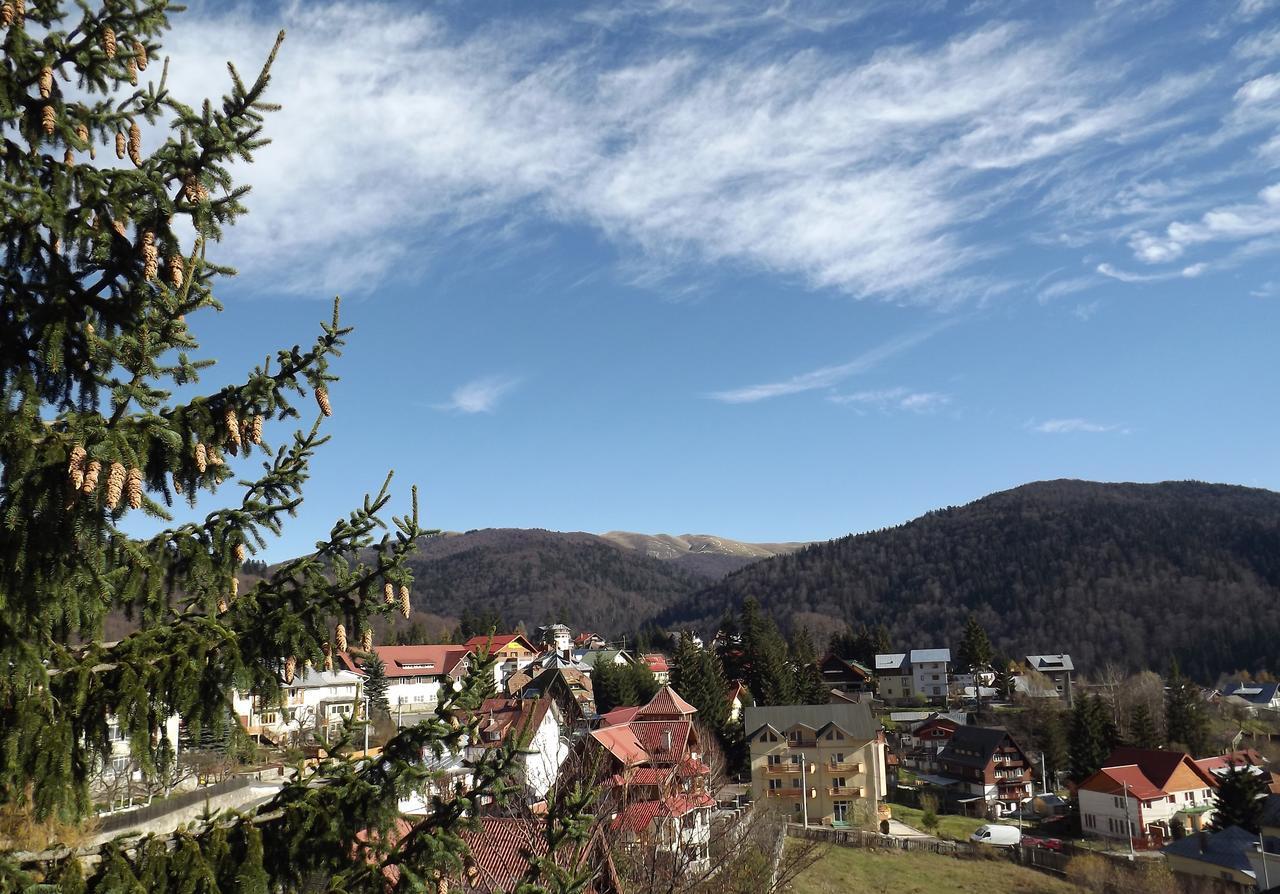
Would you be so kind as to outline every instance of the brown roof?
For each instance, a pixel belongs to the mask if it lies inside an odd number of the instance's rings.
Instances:
[[[518,646],[530,652],[537,652],[536,648],[520,633],[508,634],[480,635],[471,637],[462,646],[472,653],[478,653],[481,649],[487,648],[491,653],[505,649],[513,643]]]
[[[628,724],[606,727],[591,732],[591,736],[608,750],[624,767],[642,764],[648,760],[649,755]]]
[[[1185,752],[1140,748],[1125,746],[1114,748],[1103,764],[1103,769],[1128,765],[1136,765],[1155,786],[1163,790],[1168,788],[1168,784],[1175,771],[1185,763],[1210,786],[1216,786],[1216,781],[1211,773],[1199,766]]]
[[[384,663],[386,676],[390,678],[424,675],[449,675],[460,676],[459,664],[469,657],[468,649],[455,645],[422,645],[376,646],[374,650]],[[339,659],[351,671],[363,673],[364,653],[338,652]]]
[[[686,718],[697,713],[697,709],[682,698],[668,685],[663,685],[658,691],[650,702],[640,708],[636,715],[636,720],[679,718]]]

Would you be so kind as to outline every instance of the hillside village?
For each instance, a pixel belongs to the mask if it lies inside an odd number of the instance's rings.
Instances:
[[[943,823],[1016,825],[1038,865],[1065,869],[1071,853],[1163,861],[1188,890],[1261,891],[1266,873],[1280,869],[1280,688],[1275,682],[1236,679],[1206,690],[1179,676],[1157,683],[1156,704],[1124,703],[1115,692],[1151,680],[1101,681],[1064,654],[1027,655],[1010,662],[992,657],[972,623],[958,654],[946,647],[875,653],[868,662],[829,650],[804,668],[789,661],[783,671],[813,686],[792,691],[791,703],[767,703],[723,671],[737,662],[758,678],[742,634],[723,631],[708,645],[685,632],[667,650],[634,653],[596,633],[552,623],[533,632],[485,633],[454,644],[349,645],[318,666],[281,664],[281,697],[274,701],[243,692],[233,699],[234,728],[250,745],[190,741],[174,716],[165,734],[178,748],[163,796],[120,739],[115,760],[98,776],[103,818],[116,827],[144,810],[150,831],[163,827],[165,796],[175,804],[235,778],[264,779],[264,769],[314,761],[336,744],[357,761],[381,759],[381,746],[396,730],[432,719],[469,674],[482,673],[490,694],[476,713],[476,736],[452,752],[419,754],[428,781],[399,802],[404,830],[471,786],[479,758],[492,748],[514,747],[516,802],[477,804],[482,823],[467,835],[475,859],[462,889],[489,894],[514,885],[530,864],[512,856],[510,841],[536,841],[541,816],[564,787],[587,781],[599,789],[592,852],[608,872],[594,875],[596,890],[631,889],[656,868],[690,886],[711,877],[768,818],[792,830],[868,833],[930,841]],[[1250,781],[1260,809],[1225,819],[1219,808],[1241,775]],[[1189,747],[1171,724],[1187,722],[1198,741]],[[833,637],[834,649],[858,639]]]

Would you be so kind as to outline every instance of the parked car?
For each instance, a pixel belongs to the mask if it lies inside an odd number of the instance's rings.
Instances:
[[[1059,852],[1063,849],[1063,844],[1061,840],[1056,838],[1045,838],[1029,836],[1025,835],[1021,837],[1021,845],[1025,847],[1034,847]]]
[[[1014,826],[994,824],[986,824],[977,828],[970,838],[971,842],[1000,847],[1015,847],[1021,842],[1021,830]]]

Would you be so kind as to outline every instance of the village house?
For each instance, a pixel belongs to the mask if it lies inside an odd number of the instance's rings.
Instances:
[[[670,682],[670,666],[667,657],[659,653],[646,653],[641,656],[641,661],[653,675],[656,682],[660,685],[664,685]]]
[[[1259,850],[1259,836],[1237,826],[1231,826],[1221,830],[1203,830],[1198,833],[1170,843],[1163,848],[1167,866],[1176,875],[1186,877],[1191,886],[1203,882],[1193,890],[1224,890],[1222,883],[1227,883],[1225,890],[1248,891],[1275,890],[1270,886],[1263,888],[1259,883],[1262,877],[1258,875],[1258,869],[1262,868],[1262,854]],[[1267,872],[1273,867],[1280,870],[1280,838],[1263,838],[1266,846]],[[1280,874],[1273,881],[1280,883]]]
[[[590,734],[590,739],[608,756],[603,801],[612,815],[610,826],[613,835],[639,859],[656,855],[693,874],[710,867],[710,841],[712,813],[715,803],[711,793],[711,769],[705,761],[705,747],[693,722],[696,709],[665,684],[647,705],[606,714],[601,727]]]
[[[879,698],[888,704],[899,704],[910,700],[913,694],[912,675],[907,653],[887,653],[875,655],[876,690]]]
[[[758,803],[773,798],[790,805],[788,811],[793,821],[841,828],[878,822],[881,802],[887,795],[885,740],[866,703],[821,705],[754,707],[744,708],[744,728],[749,745],[753,797]]]
[[[825,685],[828,689],[846,693],[870,691],[874,685],[874,674],[872,670],[854,660],[841,658],[832,654],[828,654],[818,661],[817,666]]]
[[[567,657],[571,656],[574,649],[571,629],[562,623],[542,626],[537,629],[535,638],[537,643],[545,649],[553,651],[557,654]]]
[[[937,704],[945,704],[950,691],[951,677],[949,670],[951,660],[950,649],[919,649],[904,653],[884,653],[875,656],[875,670],[877,693],[882,700],[891,704],[901,704],[913,701],[920,701]]]
[[[1025,655],[1027,667],[1047,678],[1053,685],[1059,697],[1065,700],[1069,707],[1073,702],[1071,676],[1075,668],[1069,654],[1057,654],[1055,655]]]
[[[508,682],[508,691],[511,696],[523,698],[536,698],[549,697],[556,701],[567,725],[572,728],[584,730],[596,714],[592,681],[589,675],[581,669],[555,667],[546,669],[527,679],[523,679],[528,669],[513,676]]]
[[[361,697],[363,676],[346,669],[327,671],[305,666],[289,681],[282,680],[279,699],[270,700],[262,696],[237,692],[233,693],[232,709],[247,734],[279,745],[293,740],[304,740],[315,732],[328,737],[334,735],[343,722],[356,714]]]
[[[998,727],[988,728],[964,725],[955,729],[948,744],[937,754],[938,780],[927,780],[944,789],[947,802],[959,805],[967,813],[992,816],[1000,816],[1014,813],[1033,793],[1033,763],[1006,729]]]
[[[1236,682],[1227,685],[1222,689],[1221,694],[1223,698],[1233,698],[1241,700],[1247,707],[1254,710],[1280,711],[1280,683],[1272,683]]]
[[[1099,770],[1079,785],[1078,792],[1082,829],[1086,835],[1113,839],[1148,838],[1159,844],[1173,836],[1173,826],[1178,823],[1185,832],[1197,832],[1212,821],[1215,777],[1183,752],[1121,747],[1113,750]]]
[[[575,651],[582,650],[596,650],[608,648],[609,644],[604,638],[593,632],[583,632],[573,639]]]
[[[530,805],[545,801],[570,750],[568,731],[558,704],[551,697],[533,699],[515,698],[497,698],[485,700],[478,712],[481,718],[477,733],[478,738],[467,747],[466,756],[469,761],[478,761],[485,751],[513,740],[517,748],[516,765]]]
[[[400,645],[396,646],[375,646],[375,651],[383,663],[388,684],[387,699],[392,716],[398,723],[417,722],[419,715],[433,713],[439,701],[442,687],[450,687],[469,673],[472,657],[466,647],[454,645]],[[345,669],[358,675],[361,680],[364,676],[364,652],[338,652],[338,656]]]
[[[518,633],[508,634],[480,635],[471,637],[462,647],[476,657],[483,651],[491,658],[496,659],[495,676],[496,683],[500,690],[511,675],[523,669],[537,658],[542,653],[523,635]]]
[[[627,650],[606,648],[607,649],[596,649],[580,650],[574,653],[575,660],[588,668],[588,672],[603,663],[611,663],[617,665],[624,665],[634,663],[632,655]]]
[[[923,720],[915,721],[899,738],[901,755],[905,766],[910,769],[925,773],[938,773],[938,755],[950,742],[957,729],[966,724],[966,714],[962,712],[934,712]]]
[[[726,697],[729,709],[728,721],[732,723],[738,723],[742,718],[742,713],[745,706],[751,703],[751,696],[744,683],[740,681],[736,681],[730,684]]]

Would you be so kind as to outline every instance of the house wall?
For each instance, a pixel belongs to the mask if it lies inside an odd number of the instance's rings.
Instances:
[[[393,713],[398,705],[403,705],[405,710],[426,710],[432,708],[438,703],[441,684],[441,677],[437,675],[422,675],[403,678],[388,677],[387,699]]]
[[[915,692],[931,700],[945,700],[948,693],[949,681],[947,669],[947,662],[923,662],[912,666],[912,686]]]
[[[530,741],[529,748],[532,753],[521,756],[526,785],[533,801],[544,799],[557,778],[560,767],[568,756],[569,744],[561,737],[562,727],[553,710],[548,710],[540,726]]]
[[[907,701],[913,696],[912,683],[912,678],[909,674],[897,675],[886,674],[878,676],[877,680],[878,686],[878,693],[881,699],[888,701]]]
[[[1078,793],[1083,833],[1088,836],[1127,840],[1130,833],[1126,821],[1132,826],[1132,834],[1136,836],[1145,834],[1144,822],[1154,822],[1161,818],[1154,812],[1149,812],[1144,817],[1141,813],[1141,802],[1131,796],[1126,803],[1122,797],[1081,789]]]
[[[1241,885],[1246,890],[1254,890],[1256,886],[1254,877],[1240,870],[1172,854],[1166,854],[1167,867],[1174,873],[1199,879],[1209,879]]]
[[[848,821],[853,821],[860,811],[869,820],[875,820],[879,801],[887,792],[884,743],[843,738],[829,739],[828,735],[843,735],[833,730],[816,740],[810,738],[797,743],[760,741],[759,736],[751,741],[751,770],[754,799],[780,799],[798,822],[803,815],[802,804],[807,802],[809,823],[828,825],[834,820],[836,803],[845,803]],[[804,763],[814,765],[814,773],[801,773],[799,760],[803,754]],[[779,763],[769,764],[769,755],[777,755]],[[780,787],[771,789],[769,780],[778,780]]]

